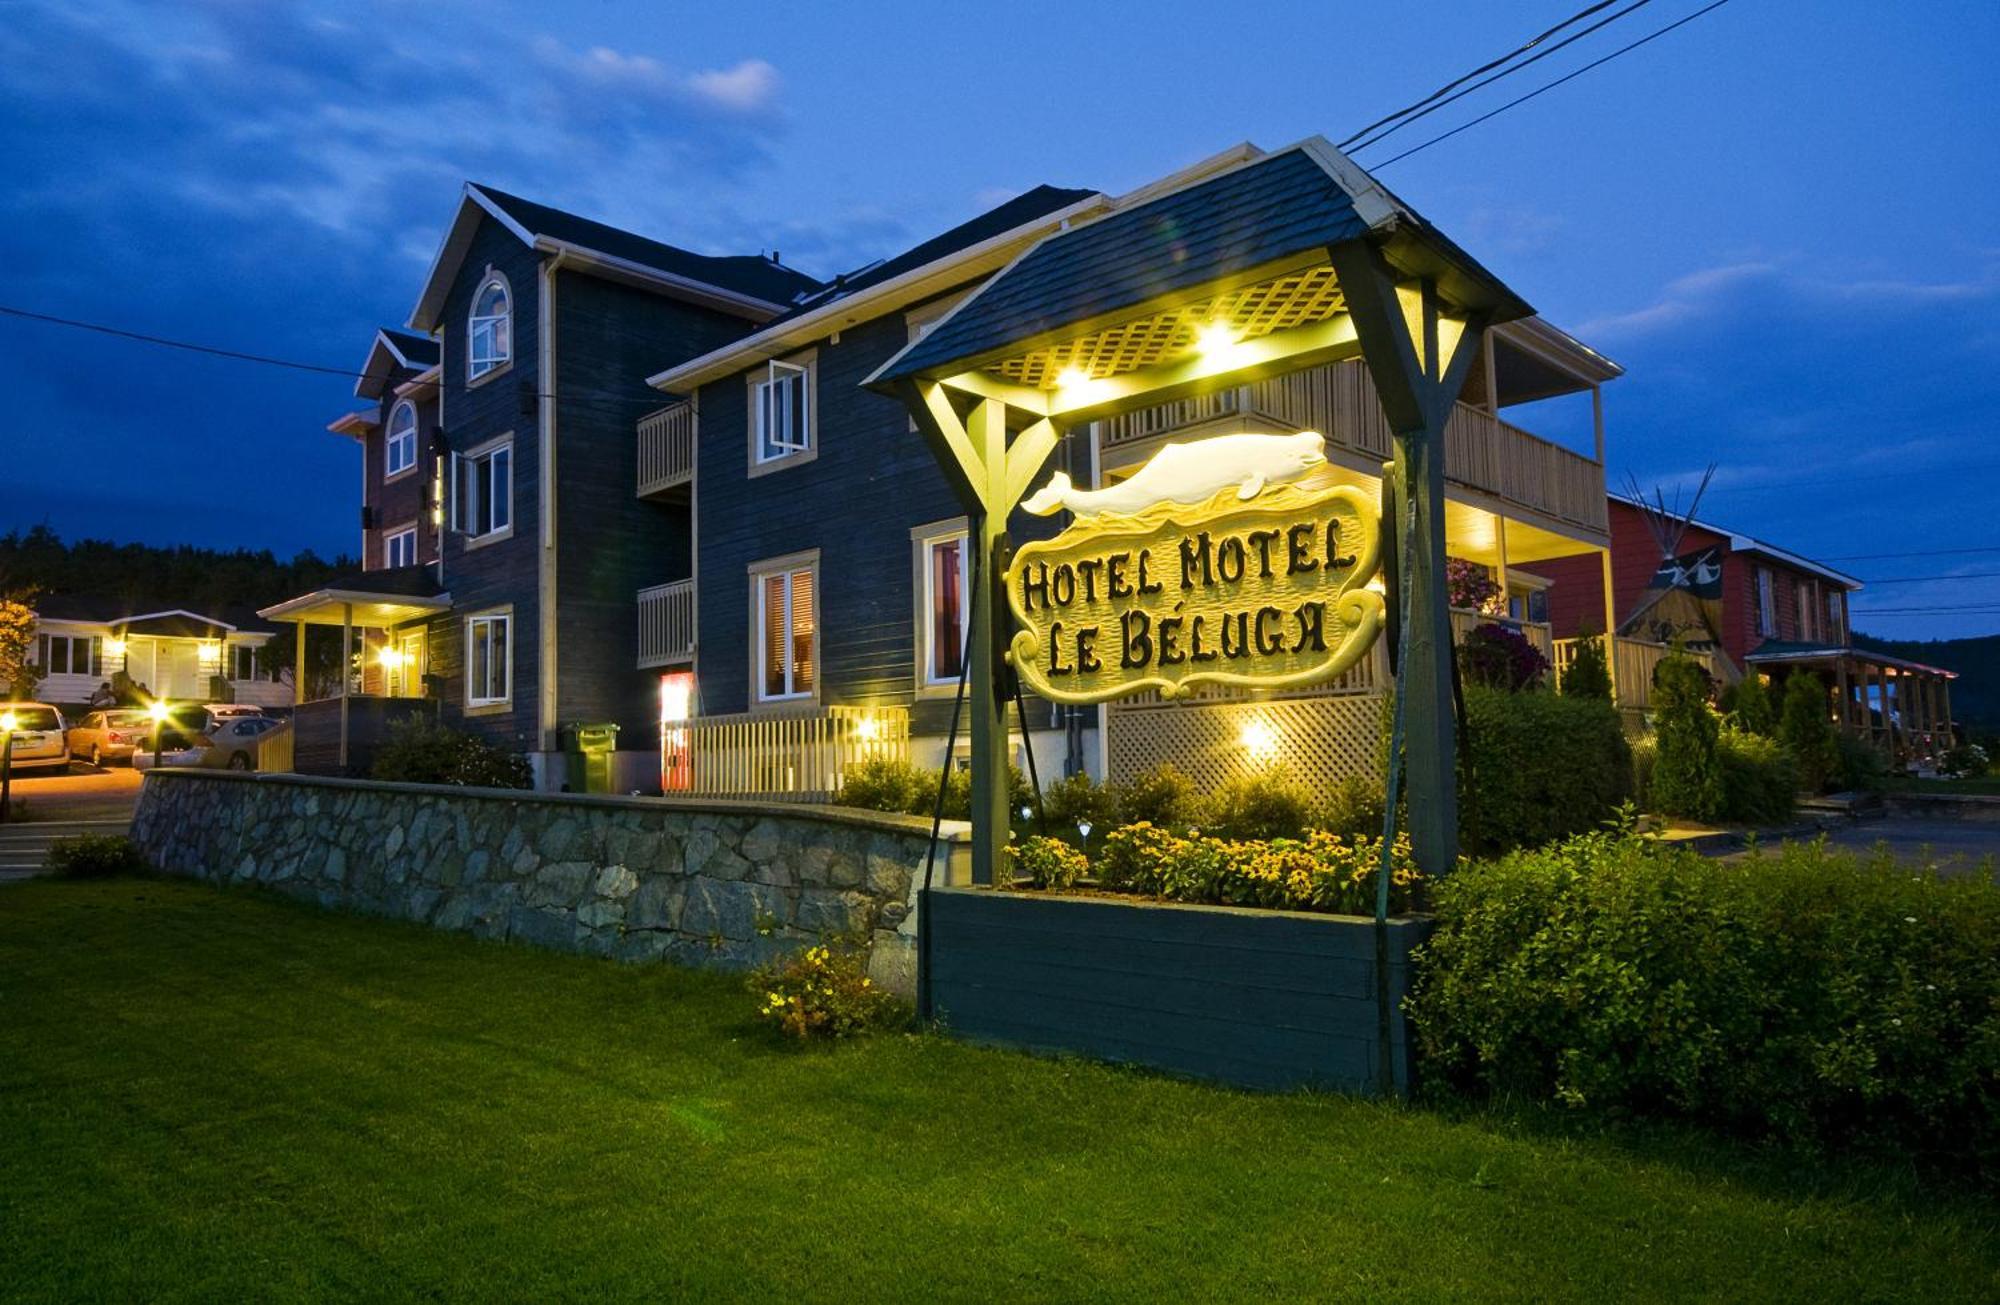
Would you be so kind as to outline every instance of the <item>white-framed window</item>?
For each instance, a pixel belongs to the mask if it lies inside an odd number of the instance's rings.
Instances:
[[[416,465],[417,419],[415,405],[407,399],[396,404],[391,413],[385,445],[385,479],[395,477],[412,469]]]
[[[754,699],[764,703],[812,699],[818,685],[817,592],[818,554],[814,552],[753,564],[750,573],[753,634],[752,645]]]
[[[101,673],[102,641],[100,636],[44,635],[37,636],[37,662],[45,674],[97,675]]]
[[[511,292],[504,278],[490,271],[473,296],[468,323],[468,380],[475,380],[503,367],[511,360],[512,342],[512,313]]]
[[[1756,571],[1756,616],[1758,633],[1765,637],[1774,637],[1777,633],[1777,613],[1775,603],[1773,574],[1768,568],[1759,567]]]
[[[790,463],[811,460],[816,454],[816,416],[813,392],[815,361],[809,356],[797,362],[771,361],[762,373],[752,373],[749,379],[749,417],[752,473]]]
[[[961,519],[913,529],[915,622],[919,690],[957,685],[966,652],[970,609],[969,554],[965,521]]]
[[[468,617],[465,622],[466,674],[466,707],[479,707],[506,704],[511,696],[511,612],[491,612]]]
[[[227,650],[227,660],[229,679],[241,682],[253,681],[263,678],[258,674],[256,647],[248,644],[230,644]]]
[[[1841,640],[1844,632],[1844,623],[1842,615],[1842,592],[1836,589],[1828,588],[1825,593],[1826,636],[1830,641]]]
[[[417,564],[417,534],[415,526],[411,525],[383,536],[383,564],[388,570]]]
[[[452,527],[474,539],[494,535],[511,528],[512,477],[511,472],[511,437],[457,456],[454,460],[454,486],[452,498]]]

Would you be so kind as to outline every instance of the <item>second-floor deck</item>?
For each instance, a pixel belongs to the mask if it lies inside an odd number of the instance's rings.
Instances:
[[[691,490],[694,474],[696,424],[694,404],[682,400],[647,415],[637,423],[637,493],[640,498],[658,498],[671,500],[687,495]]]

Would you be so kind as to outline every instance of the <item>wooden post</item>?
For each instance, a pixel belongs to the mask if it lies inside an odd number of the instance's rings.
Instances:
[[[349,760],[349,707],[353,627],[352,603],[343,603],[342,650],[340,669],[338,765],[344,774]]]
[[[1398,520],[1399,582],[1408,598],[1409,619],[1402,635],[1408,647],[1397,678],[1405,726],[1404,758],[1412,849],[1417,864],[1430,876],[1448,874],[1457,862],[1456,738],[1452,684],[1452,642],[1445,572],[1444,432],[1472,357],[1482,351],[1487,322],[1477,314],[1447,331],[1433,282],[1399,286],[1380,250],[1363,240],[1328,248],[1368,370],[1393,435],[1393,478]]]
[[[1603,649],[1610,680],[1613,704],[1618,706],[1623,697],[1619,681],[1620,660],[1617,655],[1617,613],[1612,555],[1608,546],[1600,551],[1604,617],[1605,621]]]
[[[1593,384],[1591,388],[1594,444],[1594,460],[1602,467],[1605,454],[1604,425],[1601,385]]]
[[[1848,659],[1843,655],[1836,659],[1836,689],[1839,706],[1838,725],[1841,733],[1846,734],[1852,733],[1851,702],[1852,698],[1848,667]]]
[[[1503,613],[1511,618],[1511,594],[1509,590],[1506,527],[1506,519],[1503,513],[1495,513],[1497,568],[1497,580],[1501,591],[1500,595]]]
[[[294,705],[295,709],[305,702],[306,658],[306,632],[307,624],[302,617],[295,624]]]
[[[1008,524],[1004,513],[982,511],[968,521],[971,545],[981,562],[981,576],[973,588],[970,620],[980,636],[972,644],[968,691],[970,719],[973,816],[972,876],[974,884],[994,884],[1004,875],[1010,816],[1007,711],[1011,697],[1004,657],[1009,635],[1004,577]],[[986,503],[1000,502],[1006,467],[1005,409],[1001,402],[987,398],[976,405],[967,421],[967,433],[988,474]]]

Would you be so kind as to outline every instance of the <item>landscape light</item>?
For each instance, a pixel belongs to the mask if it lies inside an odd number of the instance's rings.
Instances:
[[[169,712],[168,704],[162,700],[156,700],[148,706],[148,714],[155,723],[163,722],[167,719]]]
[[[1086,840],[1089,838],[1093,825],[1089,820],[1078,821],[1078,829],[1081,837]]]
[[[1259,718],[1248,722],[1243,728],[1240,738],[1242,744],[1255,760],[1264,761],[1274,757],[1278,749],[1279,739],[1278,731],[1266,720]]]

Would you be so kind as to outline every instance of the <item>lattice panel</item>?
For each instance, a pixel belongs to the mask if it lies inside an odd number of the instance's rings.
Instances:
[[[1316,791],[1351,776],[1376,774],[1383,702],[1379,694],[1368,693],[1250,702],[1222,702],[1112,708],[1107,711],[1106,761],[1110,780],[1122,783],[1157,765],[1170,764],[1209,791],[1225,780],[1275,766],[1303,787]],[[1248,730],[1270,749],[1265,756],[1255,756],[1244,741]]]
[[[1331,268],[1322,266],[1112,327],[997,363],[990,370],[1005,378],[1032,387],[1054,387],[1058,374],[1071,369],[1097,380],[1175,359],[1194,349],[1200,331],[1213,323],[1227,323],[1238,341],[1259,338],[1273,332],[1324,320],[1343,310],[1344,300]]]

